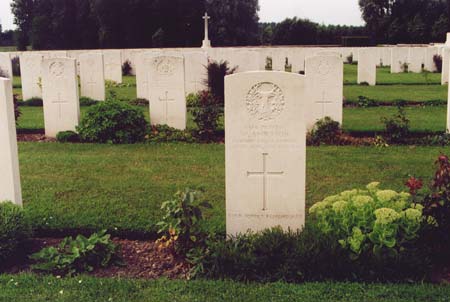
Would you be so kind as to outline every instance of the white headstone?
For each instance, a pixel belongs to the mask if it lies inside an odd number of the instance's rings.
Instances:
[[[391,65],[392,53],[392,48],[390,47],[382,47],[381,50],[381,55],[382,65],[385,66],[389,66]]]
[[[412,47],[411,49],[410,47],[409,58],[409,65],[408,70],[411,72],[416,73],[420,73],[424,70],[421,69],[425,66],[424,65],[426,53],[426,48],[424,47]]]
[[[184,58],[180,56],[171,55],[170,56],[155,56],[143,59],[149,61],[150,65],[148,73],[148,91],[150,106],[150,120],[152,125],[167,125],[174,128],[182,130],[186,129],[186,111],[185,74]],[[143,65],[148,65],[145,61]]]
[[[226,222],[227,234],[234,235],[249,231],[258,231],[273,227],[281,226],[285,230],[297,230],[303,227],[305,220],[305,190],[306,134],[304,117],[305,103],[305,77],[299,74],[273,71],[260,71],[234,74],[226,77],[225,86],[226,178]]]
[[[317,121],[328,116],[342,125],[343,117],[343,62],[339,56],[315,56],[306,58],[305,66],[307,98],[305,100],[307,104],[306,117],[306,124],[308,130],[312,128]]]
[[[359,50],[358,73],[358,78],[357,80],[358,84],[367,83],[372,86],[376,86],[376,76],[377,68],[376,70],[377,62],[377,57],[375,56],[375,52],[378,49],[370,48],[360,48]]]
[[[442,51],[442,65],[441,84],[444,85],[448,83],[449,83],[449,79],[450,63],[450,48],[448,47],[444,47]]]
[[[80,70],[80,74],[81,96],[90,98],[96,100],[101,101],[105,101],[105,85],[104,70],[103,55],[100,53],[86,53],[79,56]]]
[[[391,58],[391,73],[399,73],[404,72],[404,65],[409,63],[408,62],[409,52],[409,48],[407,47],[394,47],[393,49],[392,47]]]
[[[158,50],[156,51],[144,51],[136,54],[135,58],[136,78],[136,86],[137,98],[144,99],[149,99],[149,89],[148,82],[149,70],[151,65],[152,57],[156,56],[161,52]]]
[[[448,91],[448,96],[447,113],[447,130],[446,128],[447,133],[450,133],[450,86],[449,84]],[[447,69],[447,75],[450,71],[450,65]],[[449,63],[448,61],[446,65],[449,65],[450,61]],[[448,76],[450,76],[449,74]]]
[[[29,53],[23,53],[20,57],[20,64],[21,76],[22,90],[23,100],[30,99],[34,97],[42,98],[41,80],[41,66],[43,58],[42,55],[35,54]]]
[[[103,51],[104,61],[104,69],[105,79],[113,81],[117,83],[122,83],[122,65],[121,50],[105,50]]]
[[[185,52],[183,53],[185,60],[186,86],[186,94],[195,93],[206,89],[205,81],[207,80],[207,73],[208,57],[205,52]]]
[[[55,137],[60,131],[74,131],[79,122],[80,113],[77,78],[76,73],[76,63],[74,59],[68,58],[60,58],[56,59],[47,59],[42,62],[42,85],[44,110],[45,132],[46,136],[51,137]]]
[[[12,79],[13,77],[13,73],[11,57],[10,57],[9,53],[0,53],[0,77],[4,77]]]
[[[0,172],[0,202],[5,201],[11,201],[16,204],[22,205],[22,198],[17,145],[16,129],[13,100],[12,87],[12,83],[10,79],[0,78]]]

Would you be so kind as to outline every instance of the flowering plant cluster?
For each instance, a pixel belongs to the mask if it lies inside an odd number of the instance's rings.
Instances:
[[[419,232],[424,222],[422,214],[423,206],[411,202],[411,194],[404,192],[399,193],[391,190],[379,190],[379,183],[374,182],[368,185],[365,190],[356,190],[346,191],[334,196],[327,197],[310,208],[310,213],[315,219],[320,230],[326,234],[332,234],[337,237],[341,246],[349,251],[352,258],[357,259],[367,252],[379,257],[386,256],[395,257],[412,241],[418,238]]]

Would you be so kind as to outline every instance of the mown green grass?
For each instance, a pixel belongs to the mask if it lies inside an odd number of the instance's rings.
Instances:
[[[381,118],[388,118],[398,113],[398,109],[395,107],[373,107],[371,108],[344,108],[343,130],[350,132],[379,132],[384,130],[384,125]],[[413,132],[446,132],[446,126],[447,106],[417,107],[405,107],[406,117],[410,120],[410,130]]]
[[[377,84],[380,85],[408,84],[410,85],[413,84],[433,84],[440,85],[441,81],[441,73],[404,73],[390,74],[390,67],[377,67]],[[357,65],[344,64],[344,84],[357,84]]]
[[[447,301],[450,294],[450,286],[425,284],[416,285],[398,284],[370,284],[348,283],[308,283],[300,285],[295,285],[283,283],[263,284],[247,284],[228,281],[171,281],[167,280],[143,281],[124,279],[97,279],[84,276],[68,279],[58,279],[54,277],[40,277],[32,275],[2,275],[0,279],[0,301],[18,301],[37,302],[45,301],[74,302],[110,301],[119,302],[236,302],[258,302],[262,301],[281,302],[306,301],[311,302],[363,302],[430,302]]]
[[[380,118],[392,116],[397,113],[397,107],[374,107],[372,108],[344,108],[344,114],[343,127],[345,131],[354,132],[365,132],[382,131],[384,126]],[[411,131],[416,132],[444,132],[446,128],[446,116],[447,108],[444,106],[437,106],[433,107],[409,107],[405,109],[408,117],[411,121]],[[43,111],[42,107],[21,107],[22,115],[19,120],[18,129],[23,132],[44,131],[44,124]],[[195,126],[191,115],[188,115],[188,128],[192,130]],[[136,107],[144,112],[147,120],[149,120],[149,111],[148,107]],[[83,117],[88,107],[81,107],[81,116]]]
[[[20,162],[25,209],[34,226],[46,233],[51,232],[82,229],[97,230],[105,228],[126,232],[151,233],[155,231],[154,224],[159,221],[161,214],[159,208],[162,202],[168,200],[177,190],[189,187],[196,188],[200,187],[206,190],[205,197],[214,205],[214,209],[208,213],[208,226],[212,229],[223,231],[225,226],[225,179],[224,146],[215,144],[204,145],[196,144],[149,144],[116,146],[112,145],[40,143],[19,143]],[[410,174],[427,179],[431,175],[434,159],[446,149],[435,147],[392,147],[385,149],[379,149],[372,147],[309,147],[307,151],[307,202],[309,206],[327,196],[350,188],[361,187],[373,181],[382,181],[385,187],[399,190],[404,188],[404,183]]]
[[[417,102],[436,101],[447,101],[448,96],[448,86],[434,85],[396,85],[374,86],[346,85],[348,86],[344,86],[344,96],[347,102],[357,102],[360,95],[370,99],[380,102],[413,101]]]

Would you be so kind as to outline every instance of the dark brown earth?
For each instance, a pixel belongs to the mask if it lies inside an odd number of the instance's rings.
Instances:
[[[113,277],[129,278],[152,279],[163,277],[171,279],[188,279],[190,269],[189,265],[184,259],[173,254],[170,249],[162,249],[155,241],[138,241],[113,238],[113,242],[121,246],[120,253],[122,259],[123,265],[99,269],[89,274],[98,277]],[[31,254],[37,252],[45,247],[54,246],[58,245],[62,239],[48,238],[39,238],[31,240],[27,247],[27,253]],[[21,257],[21,260],[11,266],[6,272],[12,274],[27,272],[31,272],[31,261],[25,257]]]

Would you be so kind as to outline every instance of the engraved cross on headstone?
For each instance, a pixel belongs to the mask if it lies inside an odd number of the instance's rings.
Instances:
[[[267,166],[267,158],[269,154],[268,153],[264,153],[262,154],[263,158],[263,167],[262,171],[252,172],[248,171],[247,173],[247,177],[262,177],[263,181],[263,211],[267,211],[268,209],[268,181],[269,177],[274,177],[281,176],[285,173],[282,171],[268,171]]]
[[[169,99],[168,95],[169,93],[167,90],[165,93],[165,97],[163,98],[160,97],[159,100],[160,102],[164,102],[165,110],[165,122],[167,123],[168,120],[169,102],[175,102],[175,99]]]
[[[316,104],[320,104],[322,107],[322,118],[325,117],[326,106],[329,104],[331,104],[334,102],[331,100],[327,100],[326,95],[326,91],[323,91],[322,94],[322,99],[316,102]]]
[[[56,104],[58,105],[59,119],[63,118],[62,117],[62,105],[67,104],[68,104],[68,101],[66,100],[61,100],[61,94],[59,91],[57,94],[57,100],[56,100],[51,103]]]
[[[210,17],[206,12],[203,18],[205,21],[205,38],[203,39],[208,40],[209,40],[209,27],[208,23],[211,18]]]

